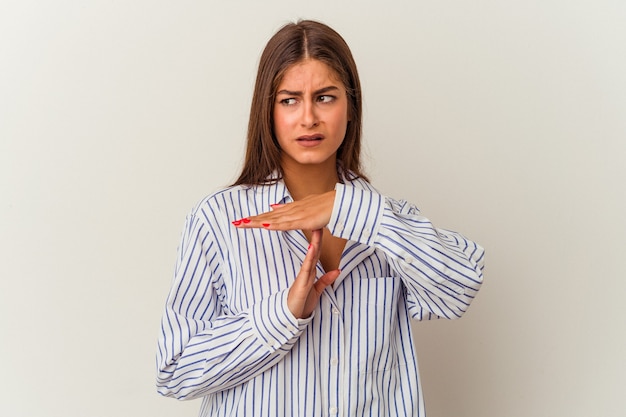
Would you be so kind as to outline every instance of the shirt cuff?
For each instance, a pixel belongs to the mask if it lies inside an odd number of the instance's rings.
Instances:
[[[385,200],[383,196],[372,191],[353,187],[349,185],[338,183],[335,187],[336,194],[333,209],[329,223],[327,227],[333,236],[334,236],[368,245],[372,245],[378,232],[382,218],[384,208]]]
[[[253,307],[250,320],[259,338],[262,342],[270,351],[274,351],[287,344],[294,343],[311,320],[312,317],[303,320],[299,320],[295,318],[287,306],[287,302],[288,288],[262,300]]]

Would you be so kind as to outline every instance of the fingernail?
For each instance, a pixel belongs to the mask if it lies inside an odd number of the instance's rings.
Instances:
[[[268,223],[262,223],[262,226],[266,228],[270,226],[270,224]]]
[[[279,204],[270,204],[271,209],[272,208],[275,208],[281,205]]]
[[[306,250],[311,250],[312,246],[312,244],[309,244],[308,249]]]
[[[252,221],[248,218],[244,218],[242,219],[243,223],[247,223],[246,224],[251,222]]]
[[[230,222],[235,226],[237,226],[241,225],[242,221],[241,220],[238,220]]]

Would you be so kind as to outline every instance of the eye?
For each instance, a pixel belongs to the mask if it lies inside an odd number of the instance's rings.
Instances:
[[[335,100],[335,97],[331,95],[322,95],[318,97],[317,101],[323,103],[330,103]]]
[[[286,98],[281,100],[280,99],[280,104],[287,106],[290,106],[296,104],[296,98]]]

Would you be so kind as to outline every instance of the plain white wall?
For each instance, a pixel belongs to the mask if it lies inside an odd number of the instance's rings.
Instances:
[[[365,96],[365,135],[368,171],[382,193],[416,202],[438,226],[459,230],[487,247],[486,284],[462,321],[418,323],[415,328],[429,417],[623,416],[626,384],[625,256],[626,102],[626,4],[622,0],[464,1],[344,1],[190,2],[38,1],[0,2],[0,358],[0,415],[16,417],[195,416],[200,403],[159,398],[154,389],[154,358],[159,320],[172,275],[176,247],[186,212],[203,196],[234,179],[240,164],[255,68],[264,43],[284,22],[301,17],[320,19],[339,30],[351,46],[360,69]]]

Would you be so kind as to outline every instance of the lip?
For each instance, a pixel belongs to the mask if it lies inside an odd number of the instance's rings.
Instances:
[[[320,134],[313,134],[311,135],[303,135],[297,138],[296,140],[301,146],[308,147],[313,147],[319,145],[324,139],[324,135]]]

